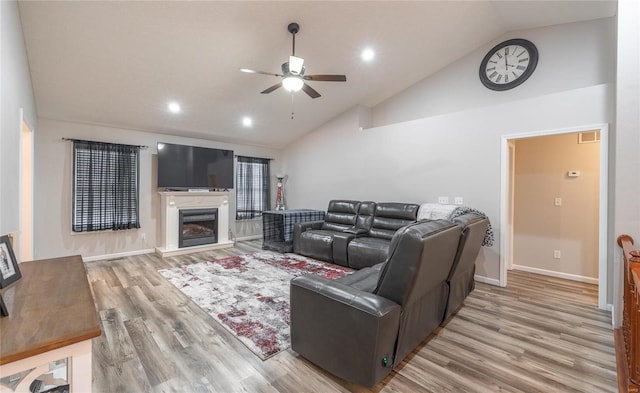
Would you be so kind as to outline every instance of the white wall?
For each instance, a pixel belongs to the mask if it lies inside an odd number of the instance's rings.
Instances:
[[[23,107],[25,119],[34,131],[37,127],[35,102],[33,96],[28,62],[23,37],[17,2],[2,0],[0,4],[0,130],[0,234],[19,231],[20,193],[19,181],[20,159],[20,137],[22,129],[20,110]]]
[[[390,124],[360,132],[359,107],[349,111],[284,149],[283,164],[289,176],[288,200],[291,207],[325,208],[330,199],[349,198],[379,201],[436,202],[438,196],[463,196],[466,204],[487,212],[497,236],[500,224],[500,145],[502,136],[537,131],[614,122],[614,80],[610,69],[614,68],[615,58],[606,45],[616,45],[612,19],[523,31],[493,41],[433,76],[373,109],[374,123]],[[535,42],[540,52],[539,68],[528,81],[512,91],[496,92],[486,90],[478,80],[478,67],[485,53],[494,45],[502,40],[516,37],[528,38]],[[497,281],[499,277],[499,236],[492,248],[483,248],[478,260],[478,274]],[[572,75],[584,62],[597,61],[598,67],[587,66],[579,82],[563,82],[562,74]],[[442,100],[447,102],[433,116],[423,109]],[[546,61],[554,61],[554,71],[547,69]],[[573,51],[581,61],[572,60]],[[591,39],[577,37],[586,33]],[[463,101],[464,105],[455,104],[455,100]],[[566,61],[554,60],[558,55]]]
[[[35,142],[36,155],[35,174],[35,258],[43,258],[79,254],[85,257],[95,257],[123,253],[129,253],[152,249],[158,245],[157,235],[160,230],[160,199],[156,189],[157,173],[157,141],[173,143],[234,150],[234,154],[276,159],[271,164],[273,175],[280,170],[279,151],[265,148],[224,143],[122,129],[40,119]],[[150,146],[140,152],[140,214],[141,228],[137,230],[115,231],[104,231],[93,233],[71,234],[72,155],[72,143],[62,140],[62,137],[118,143]],[[248,236],[261,233],[261,220],[235,221],[235,191],[230,191],[230,228],[236,237]],[[275,204],[275,177],[272,175],[272,204]]]
[[[589,281],[597,282],[599,265],[599,223],[600,143],[578,143],[578,133],[565,134],[521,139],[515,140],[514,231],[514,264],[518,267],[533,268],[535,272],[546,273],[552,272],[566,274]],[[567,172],[574,170],[581,172],[578,177],[567,177]],[[561,259],[554,258],[554,250],[561,251]],[[562,198],[562,206],[555,206],[556,197]]]
[[[373,126],[378,126],[460,111],[472,108],[509,102],[515,100],[606,83],[615,81],[615,36],[616,30],[615,17],[598,20],[566,24],[509,33],[498,38],[402,92],[393,98],[383,102],[373,108]],[[511,90],[500,92],[489,90],[483,86],[478,77],[480,63],[485,54],[496,44],[511,38],[524,38],[533,42],[538,48],[539,58],[537,68],[528,81],[521,86]]]
[[[436,202],[438,196],[463,196],[466,205],[479,209],[488,214],[497,236],[499,231],[500,183],[500,146],[501,136],[582,125],[612,122],[614,112],[608,103],[613,99],[614,93],[611,84],[590,87],[450,114],[438,116],[361,131],[359,129],[356,109],[344,114],[303,139],[286,148],[283,157],[285,171],[289,175],[288,200],[291,208],[326,208],[328,200],[345,198],[423,203]],[[478,261],[478,274],[495,280],[499,279],[499,236],[493,247],[483,249]]]
[[[616,288],[614,292],[616,296],[613,315],[615,327],[621,324],[622,302],[622,255],[620,249],[614,242],[616,237],[622,234],[628,234],[635,238],[637,249],[640,235],[640,157],[638,153],[640,149],[640,22],[640,3],[636,0],[618,0],[618,32],[617,51],[618,55],[617,72],[616,116],[615,150],[614,154],[615,160],[614,166],[615,170],[615,197],[610,199],[615,201],[614,225],[614,236],[611,240],[611,244],[615,251],[615,259]]]

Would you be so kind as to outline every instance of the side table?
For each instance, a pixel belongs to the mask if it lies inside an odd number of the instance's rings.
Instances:
[[[66,359],[66,380],[72,393],[83,393],[92,391],[92,338],[102,335],[92,293],[81,256],[76,256],[26,262],[19,264],[23,279],[3,291],[9,313],[8,317],[0,318],[0,376],[2,380],[0,391],[30,392],[29,387],[33,380],[48,372],[50,363]]]

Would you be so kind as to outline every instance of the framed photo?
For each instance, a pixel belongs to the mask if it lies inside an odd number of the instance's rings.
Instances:
[[[5,235],[0,237],[0,289],[4,288],[20,279],[21,275],[16,258],[12,249],[11,244],[9,241],[9,237]]]

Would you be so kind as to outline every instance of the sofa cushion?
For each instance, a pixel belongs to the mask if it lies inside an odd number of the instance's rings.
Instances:
[[[356,222],[357,213],[360,205],[360,201],[344,200],[333,200],[329,202],[322,229],[339,232],[354,226]]]
[[[375,207],[375,211],[371,228],[369,232],[369,236],[383,239],[390,240],[398,229],[416,221],[419,205],[415,204],[395,203],[378,203]]]
[[[380,263],[371,267],[367,267],[356,271],[350,274],[334,280],[343,284],[348,285],[359,290],[372,293],[376,287],[379,279],[379,275],[385,264],[386,263]]]
[[[375,265],[385,261],[388,255],[388,250],[390,241],[382,238],[366,237],[352,239],[348,246],[348,264],[350,268],[359,269]]]
[[[333,261],[332,254],[332,248],[333,236],[337,232],[324,230],[308,230],[301,233],[298,243],[299,248],[298,252],[303,255],[322,260],[331,262]]]

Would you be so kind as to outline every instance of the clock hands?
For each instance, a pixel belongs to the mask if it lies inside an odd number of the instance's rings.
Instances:
[[[505,50],[505,68],[507,71],[509,66],[508,61],[508,47],[506,47]]]
[[[506,69],[508,72],[508,67],[516,67],[516,65],[512,64],[510,65],[508,62],[508,48],[509,47],[505,48],[505,63]]]

